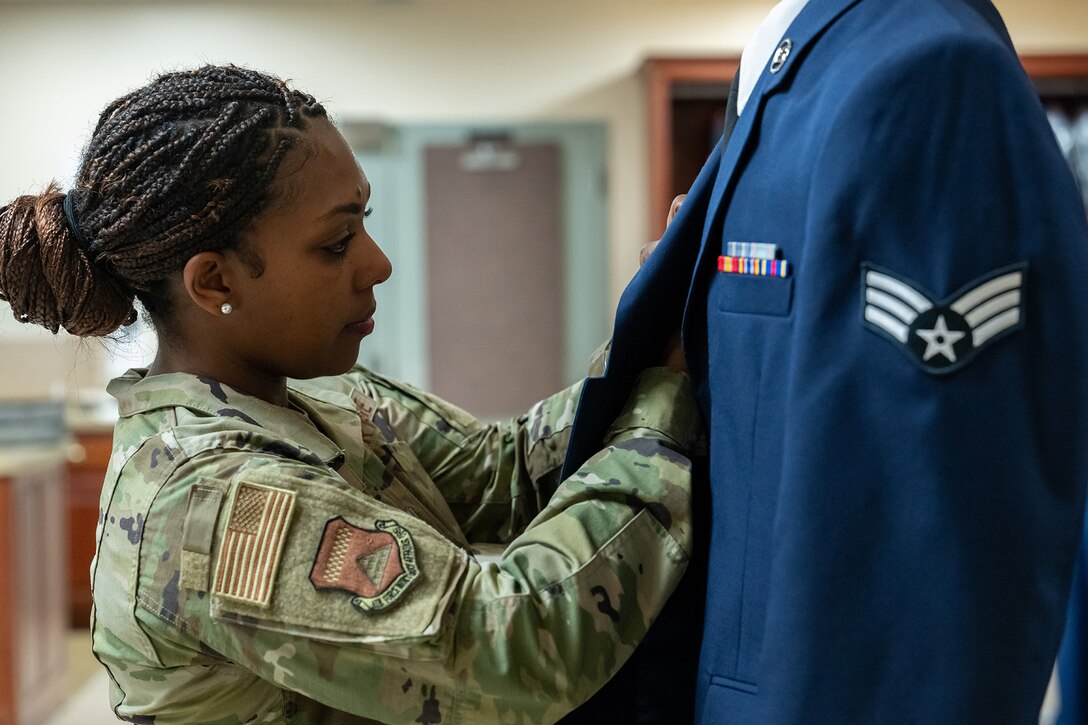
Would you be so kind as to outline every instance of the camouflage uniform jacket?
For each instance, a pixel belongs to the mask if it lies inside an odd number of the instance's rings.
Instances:
[[[554,395],[513,421],[487,425],[418,390],[357,368],[344,376],[289,384],[289,408],[274,406],[204,378],[183,374],[149,376],[134,370],[109,385],[121,408],[112,458],[102,492],[97,551],[93,566],[93,650],[111,674],[111,702],[118,717],[137,723],[366,723],[552,723],[602,685],[628,657],[679,580],[690,548],[690,448],[699,433],[698,414],[684,377],[662,370],[646,371],[600,454],[555,488],[580,385]],[[482,562],[468,542],[503,543],[502,558]]]

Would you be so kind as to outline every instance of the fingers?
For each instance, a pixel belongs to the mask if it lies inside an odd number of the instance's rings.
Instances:
[[[666,223],[666,228],[671,224],[683,203],[687,194],[682,194],[675,197],[671,204]],[[643,244],[640,250],[639,257],[639,265],[642,266],[656,247],[660,240],[655,240]]]
[[[666,223],[666,227],[671,224],[686,198],[686,194],[682,194],[675,197],[671,204]]]
[[[656,247],[660,240],[655,240],[643,244],[640,250],[639,257],[639,265],[642,266]]]

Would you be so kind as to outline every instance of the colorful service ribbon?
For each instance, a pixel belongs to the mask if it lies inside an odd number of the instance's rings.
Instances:
[[[762,276],[787,277],[789,273],[789,264],[787,260],[779,259],[770,259],[730,256],[719,256],[718,261],[718,270],[722,272]]]
[[[726,256],[731,257],[750,258],[772,260],[778,258],[778,250],[777,245],[768,243],[759,243],[730,241],[732,242],[727,242]]]

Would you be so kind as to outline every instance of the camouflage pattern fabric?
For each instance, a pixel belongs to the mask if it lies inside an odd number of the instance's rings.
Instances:
[[[643,373],[627,407],[608,433],[607,447],[561,485],[556,480],[581,386],[577,385],[540,403],[516,420],[487,425],[421,391],[358,368],[343,376],[290,384],[288,409],[272,405],[187,373],[152,376],[134,370],[110,384],[121,413],[101,501],[97,553],[92,568],[95,609],[92,622],[93,650],[111,674],[111,702],[118,717],[135,723],[241,725],[245,723],[553,723],[599,688],[629,656],[683,573],[691,543],[689,450],[702,431],[686,377],[657,368]],[[498,563],[475,558],[476,543],[503,545]]]

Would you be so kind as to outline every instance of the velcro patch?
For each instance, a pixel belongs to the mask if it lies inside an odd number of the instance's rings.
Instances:
[[[217,595],[263,607],[270,603],[276,574],[295,503],[296,492],[250,483],[244,483],[239,486],[232,503],[225,535],[220,549],[213,592]]]
[[[340,516],[327,521],[310,575],[310,581],[316,589],[338,589],[357,595],[351,599],[351,605],[364,612],[381,611],[393,605],[421,575],[412,538],[410,532],[393,520],[375,521],[376,531],[353,526]]]
[[[180,585],[185,588],[203,592],[207,591],[210,574],[210,556],[223,494],[217,487],[198,483],[190,489],[187,511],[183,526],[180,574]]]

